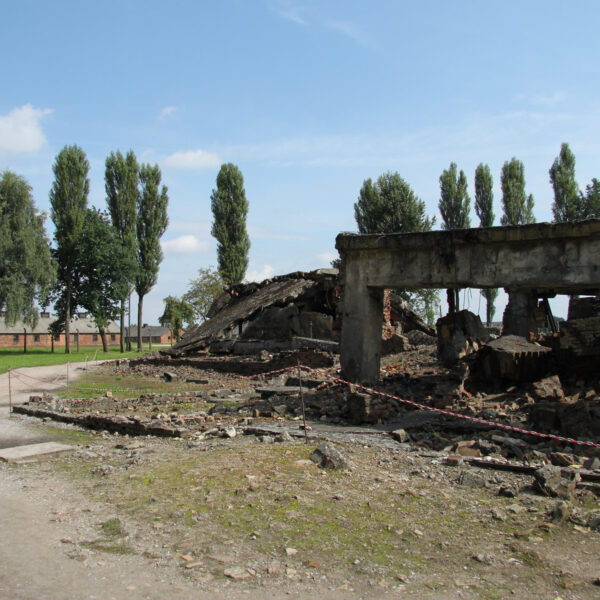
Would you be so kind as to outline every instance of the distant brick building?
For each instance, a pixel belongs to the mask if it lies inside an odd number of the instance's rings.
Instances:
[[[172,337],[172,332],[168,327],[158,326],[151,326],[144,324],[141,331],[142,335],[142,343],[163,344],[170,344],[175,341]],[[125,329],[125,335],[126,343],[131,337],[131,343],[136,345],[138,337],[138,326],[133,326]]]
[[[0,313],[0,348],[35,347],[65,346],[65,333],[53,337],[49,332],[49,325],[57,319],[46,312],[42,312],[35,328],[22,322],[18,322],[14,325],[8,327],[4,322],[4,315]],[[81,346],[103,346],[100,333],[93,319],[89,318],[86,313],[80,313],[71,320],[70,332],[71,344],[75,346],[78,342]],[[110,322],[105,331],[109,345],[118,345],[120,341],[120,334],[118,326],[114,322]]]

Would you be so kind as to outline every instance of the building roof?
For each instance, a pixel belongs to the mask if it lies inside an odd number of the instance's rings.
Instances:
[[[56,320],[56,316],[43,316],[38,319],[37,325],[33,328],[22,321],[18,321],[13,325],[7,326],[4,321],[4,317],[0,317],[0,334],[23,334],[25,328],[28,334],[45,334],[49,333],[49,326]],[[90,334],[98,334],[99,330],[94,320],[88,317],[78,316],[71,319],[71,333]],[[111,321],[104,331],[109,334],[114,334],[119,333],[119,328],[115,323]]]
[[[157,326],[143,325],[141,330],[142,332],[142,336],[151,336],[155,337],[158,336],[162,336],[166,334],[171,334],[170,328],[161,326]],[[125,327],[125,336],[130,337],[136,338],[138,334],[138,327],[133,325],[130,327]]]

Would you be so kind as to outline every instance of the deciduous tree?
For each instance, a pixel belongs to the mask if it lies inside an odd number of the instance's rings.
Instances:
[[[4,322],[10,326],[20,319],[34,326],[38,317],[36,302],[43,306],[55,279],[55,266],[52,260],[49,242],[44,227],[44,215],[40,215],[35,208],[30,186],[24,178],[9,171],[4,171],[0,176],[0,307],[4,314]]]
[[[93,208],[86,211],[81,239],[73,260],[73,275],[78,284],[74,286],[71,302],[71,308],[73,312],[80,306],[92,315],[100,333],[104,352],[109,351],[105,332],[108,324],[118,316],[120,299],[127,290],[135,265],[135,257],[130,255],[122,244],[116,229],[112,226],[108,214]],[[58,333],[64,328],[66,319],[64,297],[55,304],[57,320],[53,325],[53,332]]]
[[[246,219],[249,206],[245,194],[243,175],[237,166],[228,163],[222,165],[218,174],[216,182],[217,186],[211,193],[211,206],[213,214],[212,236],[216,238],[217,244],[218,269],[228,284],[232,285],[242,282],[248,266],[248,257],[250,242],[246,228]]]
[[[522,162],[513,157],[510,161],[506,161],[503,166],[501,175],[502,200],[504,213],[501,219],[501,225],[516,225],[534,223],[535,219],[533,212],[534,200],[532,195],[527,196],[525,190],[525,185],[524,166]]]
[[[135,280],[135,288],[138,295],[138,333],[137,350],[142,351],[142,317],[144,296],[152,289],[156,282],[160,263],[163,257],[160,240],[168,225],[168,217],[167,213],[168,199],[167,187],[163,185],[161,189],[161,171],[157,165],[142,164],[139,175],[141,188],[137,204],[137,222],[136,226],[137,246],[137,266]]]
[[[58,276],[54,296],[58,298],[64,308],[65,318],[65,352],[70,354],[70,322],[72,313],[71,302],[76,280],[74,276],[74,263],[84,224],[89,190],[89,163],[83,150],[76,145],[64,147],[57,156],[53,165],[54,179],[50,193],[51,217],[56,227],[54,237],[56,244],[55,255],[58,267]]]
[[[359,231],[364,234],[424,231],[430,230],[436,219],[425,216],[425,203],[416,196],[406,181],[397,173],[388,172],[380,176],[375,183],[370,179],[365,180],[361,188],[358,199],[354,206],[354,212]],[[399,294],[412,304],[414,308],[431,324],[435,318],[434,310],[438,300],[437,290],[426,289],[412,291],[398,290]]]
[[[194,323],[194,308],[183,298],[178,298],[171,295],[164,299],[165,307],[163,314],[159,319],[160,324],[165,327],[169,327],[172,333],[172,337],[178,342],[180,338],[180,332],[183,328],[186,322],[188,326]]]
[[[480,227],[489,227],[493,226],[495,216],[493,210],[493,180],[489,166],[482,163],[477,166],[475,173],[475,210],[480,222]],[[481,291],[486,300],[486,321],[488,326],[492,323],[495,312],[495,302],[499,291],[495,288],[487,288]]]
[[[593,178],[591,183],[586,186],[585,194],[581,194],[582,218],[600,218],[600,180]]]
[[[225,282],[221,274],[210,267],[199,269],[197,277],[189,282],[189,290],[184,294],[183,299],[191,305],[193,309],[195,319],[199,322],[206,320],[208,312],[214,300],[223,290]]]
[[[105,181],[106,201],[113,225],[118,233],[119,239],[125,251],[135,258],[137,245],[136,236],[136,224],[139,177],[139,167],[134,153],[131,149],[125,157],[118,151],[109,155],[106,160],[105,167]],[[125,328],[125,303],[133,287],[135,272],[131,272],[131,278],[127,287],[123,291],[123,296],[120,300],[120,350],[124,352]],[[129,350],[131,344],[129,340]]]

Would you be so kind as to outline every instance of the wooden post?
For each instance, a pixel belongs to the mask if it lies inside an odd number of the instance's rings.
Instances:
[[[24,329],[24,354],[28,353],[27,352],[27,331],[25,327]]]
[[[11,377],[11,370],[9,366],[8,371],[8,377],[9,397],[9,415],[13,414],[12,413],[12,398]]]

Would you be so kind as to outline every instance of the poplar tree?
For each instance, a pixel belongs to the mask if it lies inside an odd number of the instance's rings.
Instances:
[[[470,206],[470,199],[467,190],[468,186],[467,179],[462,169],[457,176],[457,167],[456,163],[452,162],[448,170],[444,170],[439,179],[440,185],[440,193],[439,208],[443,222],[443,228],[447,230],[456,229],[462,229],[470,227],[470,218],[469,214]],[[447,295],[449,308],[449,312],[455,312],[459,310],[459,289],[447,289]]]
[[[554,202],[552,208],[555,222],[572,221],[582,217],[582,206],[581,197],[575,177],[575,157],[567,143],[562,143],[559,156],[554,161],[549,171],[550,181],[552,185],[554,193]]]
[[[360,191],[358,200],[354,205],[354,213],[359,232],[364,234],[377,233],[384,233],[430,231],[436,219],[425,216],[425,203],[417,197],[407,182],[396,172],[387,172],[379,177],[375,183],[370,178],[364,181]],[[411,290],[413,291],[398,290],[399,295],[412,304],[431,325],[435,319],[434,308],[438,301],[438,295],[437,290],[431,289]]]
[[[50,193],[51,217],[55,225],[55,233],[54,237],[56,244],[55,255],[58,266],[58,274],[55,295],[64,306],[65,326],[65,353],[70,353],[70,322],[72,315],[72,299],[74,288],[77,282],[74,276],[74,268],[78,246],[84,225],[89,189],[89,163],[83,150],[76,145],[64,147],[57,156],[53,165],[54,179]]]
[[[143,164],[140,169],[139,175],[141,187],[137,203],[137,223],[136,227],[137,247],[137,269],[135,279],[135,288],[138,295],[138,331],[137,350],[142,351],[142,323],[143,299],[156,283],[160,263],[163,257],[160,240],[168,225],[168,217],[167,212],[168,200],[167,187],[163,185],[161,189],[161,172],[158,165]]]
[[[4,171],[0,176],[0,257],[0,308],[4,313],[4,320],[7,325],[14,325],[19,318],[28,324],[35,325],[38,315],[35,303],[44,305],[55,278],[55,265],[52,260],[49,241],[44,228],[44,215],[40,215],[35,208],[30,186],[24,178],[9,171]]]
[[[524,166],[522,162],[513,157],[510,161],[506,161],[502,167],[501,176],[502,200],[504,213],[501,219],[501,225],[519,225],[523,224],[534,223],[533,208],[534,202],[533,195],[527,196],[525,190]]]
[[[211,195],[211,205],[213,216],[211,235],[217,239],[217,249],[218,269],[227,284],[232,285],[239,283],[243,280],[248,266],[250,243],[246,228],[246,220],[249,206],[246,198],[242,173],[237,166],[229,163],[222,165],[216,179],[216,186]]]
[[[480,227],[489,227],[493,226],[495,216],[493,210],[493,178],[489,166],[482,163],[477,166],[475,173],[475,210],[480,222]],[[488,326],[492,323],[495,312],[495,302],[499,291],[495,288],[487,288],[482,290],[482,294],[486,300],[486,322]]]
[[[106,201],[112,221],[124,251],[135,258],[137,245],[136,236],[136,224],[139,177],[139,167],[134,153],[131,149],[125,157],[118,151],[109,155],[106,160],[105,167],[105,181]],[[133,287],[134,272],[131,272],[132,277],[123,291],[124,295],[120,300],[120,351],[124,352],[125,330],[125,303]],[[129,350],[131,345],[129,340]]]

